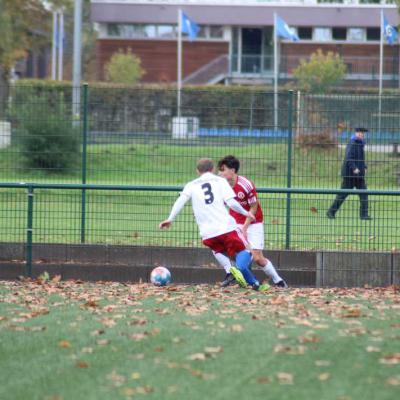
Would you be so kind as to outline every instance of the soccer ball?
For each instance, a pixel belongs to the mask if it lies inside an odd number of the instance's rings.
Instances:
[[[164,286],[170,283],[171,281],[171,274],[169,270],[166,268],[161,266],[153,269],[150,276],[150,279],[153,284],[157,286]]]

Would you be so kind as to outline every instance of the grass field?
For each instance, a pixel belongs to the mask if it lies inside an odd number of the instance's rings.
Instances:
[[[173,286],[158,288],[145,284],[60,282],[56,276],[52,281],[0,282],[0,396],[1,400],[131,399],[279,399],[370,400],[398,398],[400,384],[400,305],[398,288],[374,289],[295,289],[258,293],[237,288],[222,291],[216,286]]]
[[[239,141],[226,144],[223,138],[216,142],[211,141],[207,144],[194,142],[189,145],[172,144],[168,141],[147,144],[139,143],[89,145],[87,152],[87,183],[177,185],[182,185],[194,177],[197,158],[208,157],[217,160],[228,154],[235,154],[242,162],[240,173],[249,177],[260,187],[287,187],[287,145],[279,142],[263,143],[248,143]],[[340,147],[330,150],[313,149],[306,151],[294,144],[292,156],[292,187],[329,188],[336,188],[340,186],[340,170],[345,148]],[[81,165],[76,165],[68,172],[58,173],[41,169],[24,169],[21,149],[16,146],[12,147],[0,150],[0,180],[6,182],[68,182],[81,183]],[[396,181],[396,173],[400,167],[400,160],[389,153],[370,151],[366,155],[369,168],[368,175],[368,184],[371,189],[395,189],[399,186]]]

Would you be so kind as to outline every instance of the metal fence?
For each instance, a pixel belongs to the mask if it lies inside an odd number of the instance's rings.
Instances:
[[[182,246],[198,246],[200,242],[189,208],[184,212],[172,231],[167,234],[157,230],[157,223],[166,216],[181,186],[195,177],[195,163],[198,158],[209,157],[216,160],[228,154],[235,154],[242,162],[241,173],[254,181],[258,188],[265,218],[267,248],[362,250],[391,251],[399,246],[398,214],[400,162],[398,155],[400,106],[400,96],[386,95],[380,99],[375,95],[315,95],[280,91],[278,98],[278,113],[274,112],[274,93],[257,90],[221,87],[211,90],[185,89],[182,93],[181,117],[176,119],[176,91],[168,89],[134,89],[84,86],[80,89],[79,104],[72,104],[72,88],[67,86],[13,86],[6,111],[0,116],[0,205],[1,242],[26,241],[28,203],[22,185],[5,185],[5,182],[33,182],[47,184],[35,187],[35,200],[32,215],[33,243],[89,243]],[[366,152],[368,171],[367,182],[370,193],[370,212],[374,219],[365,222],[358,219],[358,196],[350,196],[334,221],[326,219],[325,213],[341,183],[340,171],[345,146],[354,128],[361,125],[368,128]],[[56,186],[64,183],[109,185],[113,187],[96,188]]]

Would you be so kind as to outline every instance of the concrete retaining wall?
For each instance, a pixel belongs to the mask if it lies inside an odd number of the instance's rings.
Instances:
[[[46,271],[53,275],[59,274],[65,279],[132,281],[148,281],[152,268],[157,265],[165,265],[172,271],[174,283],[213,283],[221,281],[225,274],[222,268],[218,267],[214,258],[209,250],[205,248],[147,247],[102,245],[38,244],[33,246],[33,256],[32,275],[36,276]],[[267,255],[290,286],[332,286],[341,287],[364,286],[386,286],[392,284],[400,284],[400,254],[384,253],[356,253],[297,251],[280,251],[266,251]],[[26,275],[25,254],[25,245],[21,243],[0,243],[0,279],[14,279],[21,275]],[[260,280],[265,279],[264,273],[255,267],[254,272]]]

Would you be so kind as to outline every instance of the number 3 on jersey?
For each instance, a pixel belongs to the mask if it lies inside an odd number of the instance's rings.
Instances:
[[[201,186],[204,192],[205,198],[205,203],[208,204],[212,204],[214,200],[214,196],[212,192],[210,183],[205,183]]]

